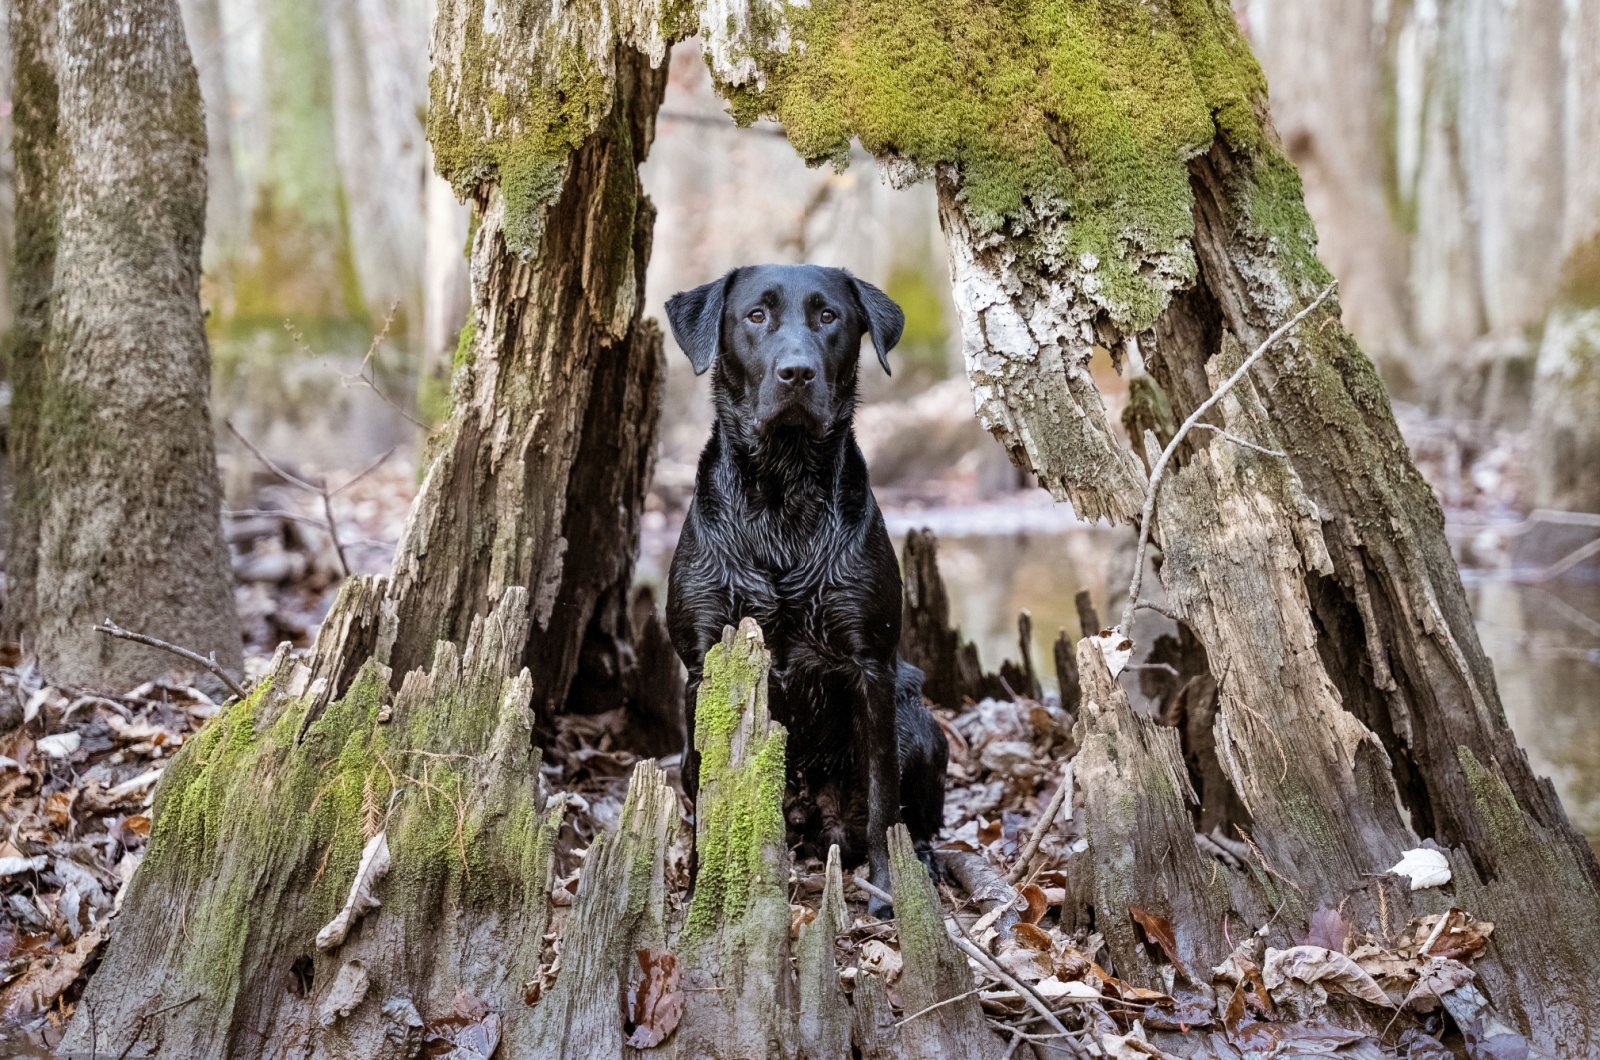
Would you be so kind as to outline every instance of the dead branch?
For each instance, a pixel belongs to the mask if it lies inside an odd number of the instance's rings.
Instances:
[[[1199,424],[1202,417],[1248,374],[1251,367],[1275,344],[1289,334],[1332,294],[1338,284],[1336,280],[1329,284],[1304,308],[1268,336],[1208,398],[1198,406],[1177,430],[1152,467],[1141,517],[1139,536],[1131,582],[1118,629],[1126,636],[1131,634],[1133,613],[1138,604],[1146,552],[1157,505],[1161,479],[1174,454],[1189,432]]]
[[[966,936],[960,929],[959,922],[951,918],[946,923],[949,936],[966,955],[980,965],[991,975],[1011,988],[1055,1030],[1065,1035],[1068,1031],[1037,992],[1021,980],[1008,973],[999,962]]]
[[[338,529],[331,502],[333,497],[347,489],[385,463],[398,448],[390,449],[362,470],[335,489],[329,489],[325,478],[313,483],[284,469],[263,452],[231,423],[231,418],[223,421],[230,432],[271,472],[286,484],[318,496],[322,501],[328,532],[333,544],[343,577],[349,578],[351,571]]]
[[[1036,854],[1049,827],[1053,823],[1070,794],[1073,784],[1072,762],[1069,758],[1063,767],[1061,781],[1046,808],[1041,815],[1020,855],[1006,877],[1006,882],[1014,885],[1026,877],[1029,865]]]
[[[209,658],[190,650],[153,637],[124,629],[107,618],[103,624],[92,627],[96,632],[163,650],[181,657],[205,668],[221,679],[228,688],[242,701],[248,693],[216,662],[214,652]]]

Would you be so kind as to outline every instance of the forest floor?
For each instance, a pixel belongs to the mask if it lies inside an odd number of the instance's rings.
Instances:
[[[957,712],[937,711],[951,749],[942,858],[992,880],[998,900],[974,901],[953,881],[942,886],[952,923],[990,956],[974,966],[982,1007],[1016,1056],[1168,1056],[1164,1049],[1215,1056],[1510,1057],[1517,1043],[1443,1014],[1471,1000],[1471,963],[1494,929],[1463,911],[1389,927],[1379,938],[1353,932],[1336,909],[1320,909],[1284,949],[1266,945],[1267,925],[1231,925],[1236,951],[1216,968],[1186,968],[1173,952],[1173,925],[1135,905],[1128,908],[1160,969],[1163,989],[1134,987],[1111,969],[1099,936],[1062,921],[1075,856],[1086,846],[1070,804],[1043,821],[1073,750],[1071,713],[1052,692],[1041,699],[985,700]],[[47,686],[23,659],[0,660],[0,717],[15,726],[0,736],[0,1014],[12,1045],[51,1048],[92,972],[150,831],[150,798],[166,760],[221,708],[216,690],[181,678],[111,694]],[[279,640],[308,647],[344,573],[386,571],[416,485],[415,469],[396,458],[347,484],[333,505],[343,551],[334,548],[321,498],[259,473],[250,503],[227,519],[252,677],[258,676]],[[616,826],[636,756],[614,716],[562,717],[542,771],[550,788],[576,794],[554,873],[556,913],[534,999],[559,971],[563,919],[581,878],[583,854],[598,835]],[[1519,438],[1417,416],[1401,417],[1417,456],[1461,531],[1456,536],[1468,562],[1493,562],[1496,528],[1515,524]],[[893,990],[901,962],[894,925],[868,918],[861,888],[847,887],[855,921],[837,945],[847,989],[859,974],[879,973]],[[820,863],[800,861],[791,879],[794,929],[816,916],[824,877]],[[1246,836],[1215,833],[1200,840],[1217,861],[1239,866],[1260,858]],[[681,490],[655,494],[648,518],[659,527],[680,517]],[[961,490],[946,483],[923,491],[932,504]]]

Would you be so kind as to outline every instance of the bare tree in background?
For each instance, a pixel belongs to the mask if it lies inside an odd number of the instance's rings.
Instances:
[[[204,227],[206,143],[198,82],[175,1],[70,0],[13,6],[18,58],[19,261],[16,276],[19,340],[13,364],[13,452],[18,483],[8,558],[12,577],[6,607],[7,629],[38,657],[42,671],[57,683],[125,687],[172,668],[172,657],[147,647],[98,636],[91,626],[106,618],[216,657],[228,669],[240,667],[241,645],[219,516],[220,496],[209,410],[210,365],[199,300],[200,250]]]

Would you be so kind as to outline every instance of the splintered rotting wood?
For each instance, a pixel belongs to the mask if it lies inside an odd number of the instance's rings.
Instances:
[[[636,951],[667,948],[667,894],[664,879],[665,856],[672,842],[678,815],[677,797],[653,760],[638,764],[631,780],[617,833],[600,836],[587,856],[564,939],[561,970],[552,989],[534,1010],[529,1033],[523,1038],[530,1055],[558,1060],[586,1060],[590,1057],[619,1056],[628,1037],[615,1000],[627,992],[630,974],[637,974]]]
[[[834,951],[836,936],[849,928],[849,917],[843,894],[839,852],[837,845],[830,847],[826,865],[823,896],[817,918],[800,927],[798,943],[798,991],[797,1044],[800,1060],[839,1060],[850,1056],[851,1010],[841,984]]]
[[[1165,989],[1128,913],[1130,905],[1158,911],[1176,926],[1178,954],[1189,968],[1210,968],[1228,954],[1221,928],[1225,914],[1243,915],[1249,923],[1263,923],[1273,912],[1252,893],[1247,882],[1202,861],[1195,840],[1190,808],[1193,796],[1175,731],[1133,711],[1123,690],[1111,676],[1100,652],[1088,638],[1079,641],[1077,661],[1082,681],[1082,702],[1077,729],[1080,751],[1073,764],[1078,786],[1084,794],[1084,824],[1089,846],[1087,863],[1093,875],[1092,897],[1097,927],[1104,935],[1119,977],[1146,986]]]
[[[184,1056],[198,1060],[415,1055],[401,1048],[463,988],[502,1015],[508,1042],[522,1042],[523,984],[535,977],[548,920],[551,858],[562,815],[562,800],[544,798],[529,702],[531,682],[520,660],[528,620],[527,593],[513,586],[498,609],[474,621],[464,650],[441,642],[430,670],[409,672],[392,700],[387,669],[369,659],[309,725],[305,717],[326,689],[314,666],[281,650],[272,670],[249,697],[218,716],[175,756],[158,790],[148,852],[126,895],[117,934],[86,994],[96,1026],[70,1026],[64,1054],[90,1055],[93,1035],[133,1056]],[[320,992],[285,989],[286,970],[299,964],[313,983],[329,984],[354,960],[382,990],[326,1024],[319,1017]],[[374,837],[389,851],[393,869],[370,883],[374,905],[326,950],[315,945],[318,932],[340,912]],[[342,644],[354,627],[349,609],[380,615],[383,582],[349,582],[323,628],[323,637]],[[173,931],[174,908],[184,910],[183,930]]]
[[[923,1014],[899,1027],[904,1057],[957,1057],[983,1060],[1003,1054],[999,1038],[988,1028],[978,999],[972,996],[949,1001],[973,990],[973,976],[965,956],[949,937],[945,923],[945,911],[903,825],[895,825],[889,832],[890,865],[897,924],[904,963],[899,989],[904,1012]]]
[[[680,943],[689,965],[685,976],[686,1010],[676,1041],[682,1057],[731,1058],[781,1056],[792,1033],[793,973],[789,959],[790,913],[786,891],[790,864],[783,813],[786,731],[768,716],[767,676],[772,661],[756,622],[747,618],[707,652],[697,701],[695,742],[701,754],[696,831],[698,874]]]

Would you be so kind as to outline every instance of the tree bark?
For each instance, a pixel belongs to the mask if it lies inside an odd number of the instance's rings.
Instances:
[[[55,0],[13,3],[8,8],[13,73],[14,263],[9,277],[13,309],[12,347],[7,367],[13,393],[6,438],[8,466],[12,486],[6,564],[6,595],[3,618],[5,641],[20,643],[30,620],[38,560],[40,490],[38,469],[45,374],[44,349],[49,333],[56,241],[55,179],[59,101]]]
[[[19,496],[12,549],[20,577],[9,602],[14,624],[50,679],[61,683],[124,688],[173,669],[170,655],[99,635],[90,627],[105,618],[216,657],[230,670],[240,668],[241,647],[220,520],[220,494],[208,408],[210,367],[198,298],[205,198],[205,135],[197,80],[175,3],[137,4],[92,1],[61,3],[56,28],[60,60],[56,139],[43,143],[34,102],[24,136],[30,194],[40,154],[53,154],[52,222],[31,212],[26,348],[19,351]],[[37,347],[40,267],[53,234],[47,333]]]

